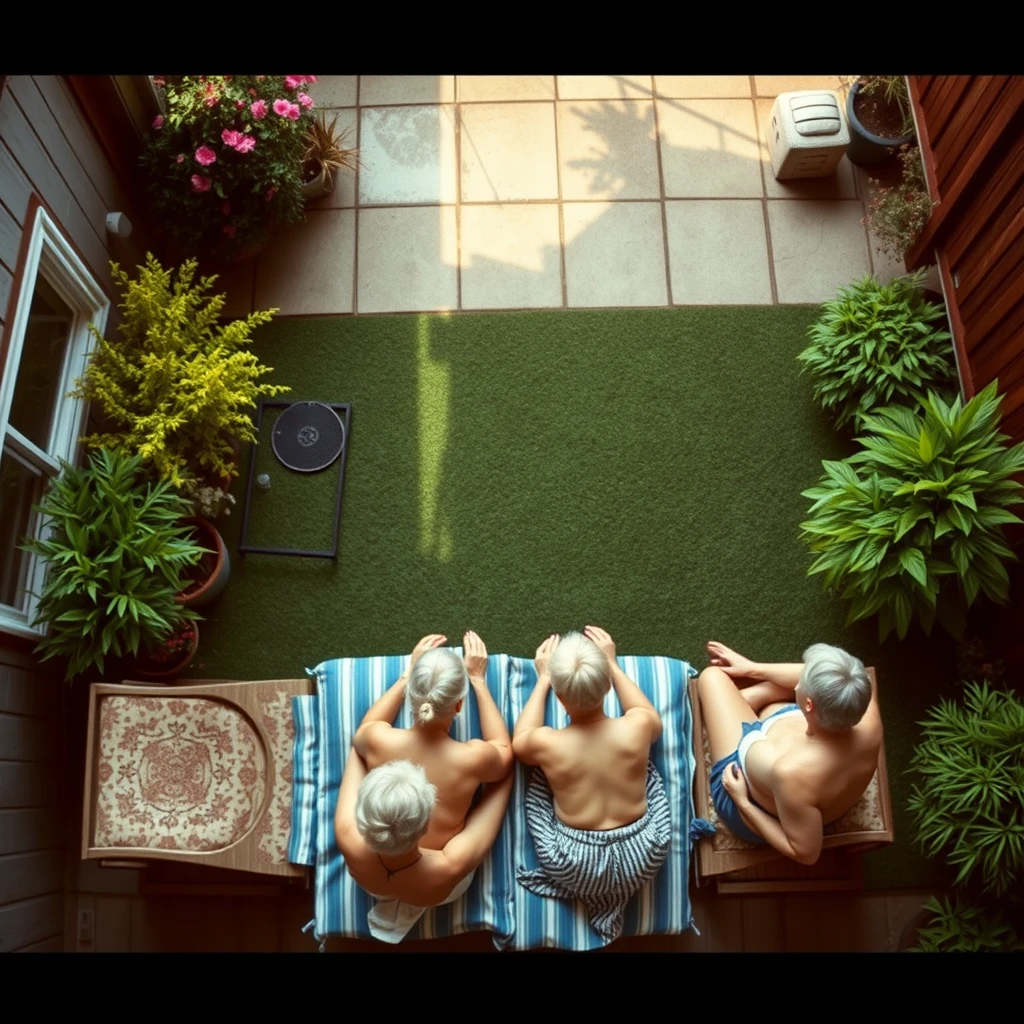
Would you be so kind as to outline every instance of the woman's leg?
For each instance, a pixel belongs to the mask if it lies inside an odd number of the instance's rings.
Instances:
[[[715,666],[702,670],[698,679],[698,689],[704,726],[707,733],[713,763],[734,753],[742,735],[742,723],[747,722],[757,722],[757,716],[728,674]]]

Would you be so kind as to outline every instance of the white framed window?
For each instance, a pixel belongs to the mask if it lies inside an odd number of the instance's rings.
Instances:
[[[41,536],[45,525],[31,508],[41,499],[46,483],[60,472],[61,461],[75,463],[78,441],[85,423],[86,403],[66,396],[85,369],[91,345],[90,323],[103,333],[110,305],[106,295],[42,207],[37,208],[30,226],[31,236],[0,383],[0,630],[30,637],[43,636],[46,627],[32,627],[46,566],[43,560],[18,549],[26,536]]]

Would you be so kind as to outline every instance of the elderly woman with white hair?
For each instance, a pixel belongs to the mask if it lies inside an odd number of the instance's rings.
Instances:
[[[735,835],[753,844],[768,845],[801,864],[814,864],[820,856],[825,826],[845,814],[863,795],[877,768],[883,733],[875,689],[862,661],[840,648],[820,643],[805,650],[802,663],[778,664],[755,663],[714,640],[707,645],[711,665],[699,675],[698,692],[713,763],[710,780],[713,804],[719,817]]]
[[[501,782],[487,786],[481,799],[465,819],[465,826],[439,849],[423,845],[436,807],[437,788],[428,781],[423,767],[406,760],[388,762],[368,772],[361,756],[352,748],[343,778],[335,818],[335,837],[351,877],[377,900],[367,919],[372,936],[384,942],[399,943],[428,908],[453,902],[468,890],[477,869],[497,838],[511,793],[513,778],[510,773]]]
[[[499,781],[511,772],[513,764],[512,741],[502,714],[486,686],[487,652],[483,641],[473,630],[465,632],[463,658],[445,646],[446,636],[434,634],[422,638],[414,649],[408,669],[368,711],[353,738],[353,746],[370,770],[392,761],[407,760],[424,768],[427,780],[437,789],[432,819],[421,845],[439,850],[461,830],[475,795],[483,784]],[[462,711],[470,689],[477,701],[482,738],[459,742],[449,735],[456,716]],[[407,698],[415,721],[410,729],[395,727],[393,723]]]

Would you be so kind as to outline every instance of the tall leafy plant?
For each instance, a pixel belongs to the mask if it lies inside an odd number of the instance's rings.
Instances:
[[[923,909],[929,913],[928,921],[918,930],[917,943],[909,951],[914,952],[995,952],[1024,951],[1024,944],[1012,926],[997,909],[991,910],[956,898],[951,902],[947,897],[941,900],[931,897]]]
[[[984,889],[999,896],[1024,886],[1024,704],[1013,693],[991,690],[986,683],[967,683],[962,701],[943,700],[930,711],[923,725],[924,735],[911,760],[911,772],[918,777],[909,802],[919,843],[930,856],[945,852],[949,864],[958,870],[957,884],[971,880],[980,881]]]
[[[110,342],[90,327],[97,344],[73,395],[98,404],[112,429],[82,439],[88,447],[122,450],[140,455],[157,477],[168,478],[176,488],[194,495],[202,477],[231,477],[238,474],[234,464],[235,443],[257,440],[250,412],[260,396],[273,396],[291,389],[260,380],[272,371],[247,350],[254,328],[271,320],[276,310],[258,312],[226,324],[219,323],[225,296],[209,295],[215,276],[196,279],[197,261],[188,260],[175,272],[164,269],[151,253],[134,280],[112,262],[113,278],[124,287],[119,341]]]
[[[933,393],[915,411],[895,406],[864,418],[865,435],[857,439],[863,450],[843,461],[822,462],[825,474],[817,486],[802,493],[814,502],[800,531],[815,558],[807,573],[823,575],[825,588],[851,602],[847,623],[878,614],[881,640],[894,628],[902,639],[915,617],[928,633],[937,619],[955,636],[962,636],[967,610],[981,593],[997,603],[1008,600],[1009,578],[1004,562],[1015,557],[1004,538],[1003,525],[1022,521],[1007,509],[1024,501],[1024,487],[1012,478],[1024,469],[1024,443],[1008,448],[999,429],[1001,400],[995,381],[964,406],[958,398],[949,405]]]
[[[51,521],[50,536],[28,541],[23,548],[47,560],[48,566],[35,621],[50,624],[47,636],[36,646],[44,661],[55,656],[68,657],[67,676],[68,681],[92,665],[102,673],[107,655],[138,654],[140,648],[155,648],[183,622],[199,618],[175,599],[187,584],[181,572],[198,563],[205,550],[191,539],[191,529],[180,522],[189,512],[188,504],[164,481],[152,484],[141,470],[141,457],[102,450],[92,455],[86,469],[65,465],[36,510]]]
[[[833,416],[837,426],[860,426],[864,416],[892,403],[907,400],[915,404],[925,398],[929,388],[946,392],[944,397],[951,397],[956,372],[951,341],[943,306],[925,300],[923,271],[882,284],[871,275],[840,290],[837,296],[823,305],[821,317],[809,328],[810,344],[796,357],[814,378],[814,396],[825,411]]]

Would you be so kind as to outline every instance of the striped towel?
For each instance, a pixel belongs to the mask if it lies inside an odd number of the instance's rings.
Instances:
[[[318,941],[329,935],[370,938],[367,916],[375,901],[350,877],[335,841],[333,821],[341,779],[353,735],[370,706],[408,669],[409,655],[365,658],[348,658],[324,662],[309,672],[318,682],[316,735],[320,740],[316,754],[303,753],[319,761],[315,802],[315,915],[312,932]],[[429,909],[407,936],[406,941],[448,936],[470,931],[489,930],[498,949],[505,948],[512,933],[512,816],[508,816],[490,853],[481,864],[467,893],[451,904]],[[454,738],[461,741],[482,737],[476,700],[471,696],[455,721]],[[507,708],[505,656],[490,656],[486,682],[499,708]],[[412,720],[407,702],[395,723],[401,727],[411,727]],[[302,853],[302,840],[294,842],[296,853]],[[308,794],[302,795],[302,803],[309,805]]]
[[[367,710],[408,667],[409,655],[340,659],[324,662],[309,672],[319,682],[316,696],[294,698],[296,733],[290,861],[315,865],[315,903],[314,936],[319,940],[329,935],[368,938],[367,915],[374,902],[348,874],[334,839],[333,820],[341,778],[353,735]],[[490,930],[497,949],[526,949],[541,947],[586,950],[606,944],[589,925],[583,905],[535,896],[515,881],[515,866],[533,869],[539,866],[525,819],[525,799],[532,769],[518,764],[510,808],[497,840],[465,896],[449,906],[429,909],[410,933],[407,940],[447,936],[475,930]],[[620,666],[641,688],[662,715],[665,732],[650,754],[662,777],[672,810],[672,842],[668,858],[657,876],[628,902],[622,935],[679,934],[692,925],[688,886],[694,759],[687,681],[697,674],[688,663],[665,657],[619,657]],[[511,730],[537,680],[532,660],[492,654],[488,662],[487,685]],[[481,736],[475,699],[456,719],[455,736],[460,740]],[[560,704],[550,696],[545,724],[561,727],[568,723]],[[610,693],[604,708],[609,715],[620,714],[617,699]],[[401,727],[412,725],[407,705],[396,722]]]
[[[688,663],[663,657],[618,657],[622,670],[635,681],[662,716],[664,727],[661,739],[652,747],[651,757],[661,776],[670,802],[672,834],[668,857],[657,875],[628,902],[625,912],[622,936],[683,933],[692,923],[688,884],[691,823],[693,819],[692,782],[696,764],[692,749],[692,728],[687,683],[697,673]],[[607,943],[590,925],[584,903],[537,896],[516,881],[513,903],[515,922],[510,949],[553,948],[585,951]],[[515,815],[515,868],[535,871],[539,864],[525,817],[525,801],[533,769],[517,763],[512,805]],[[537,676],[531,659],[510,659],[509,695],[513,720],[518,716],[533,690]],[[553,694],[549,695],[544,724],[560,728],[568,724],[568,716]],[[616,696],[610,691],[603,708],[610,717],[622,714]]]

